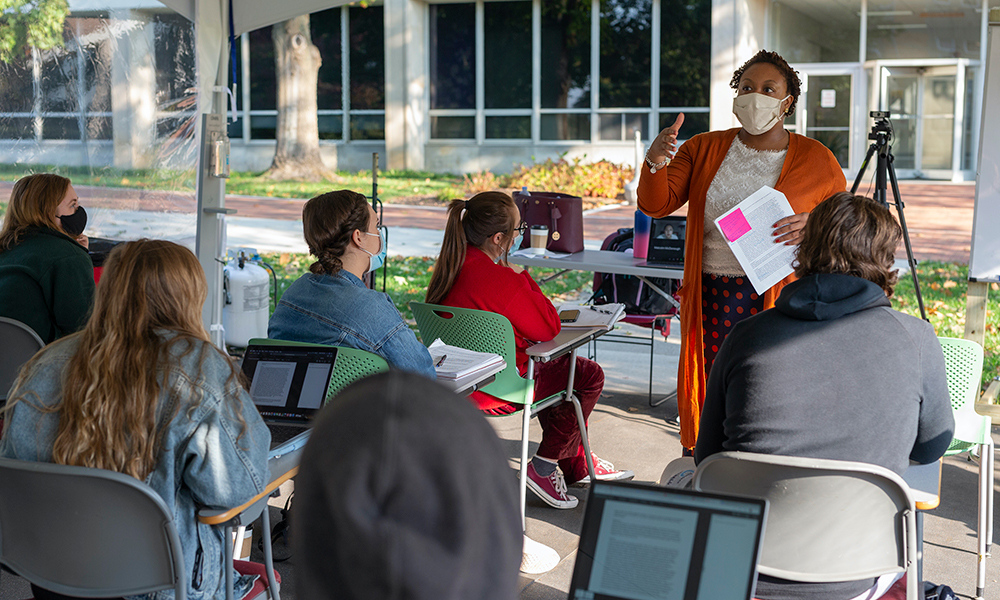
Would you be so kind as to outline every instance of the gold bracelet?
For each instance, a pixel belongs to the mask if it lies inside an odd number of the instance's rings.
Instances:
[[[653,163],[648,157],[648,151],[645,157],[645,163],[649,166],[651,174],[655,174],[659,170],[666,166],[669,161],[669,158],[667,158],[662,161],[658,163]]]

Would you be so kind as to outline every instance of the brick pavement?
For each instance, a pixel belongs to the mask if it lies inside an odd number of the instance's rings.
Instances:
[[[904,212],[915,256],[918,260],[938,260],[968,263],[975,189],[973,184],[928,183],[917,181],[900,181],[900,192],[905,204]],[[193,212],[195,205],[194,193],[189,192],[153,191],[134,189],[75,186],[85,207],[174,212]],[[279,220],[299,220],[304,199],[284,199],[238,196],[228,196],[227,207],[236,209],[238,216]],[[391,226],[443,230],[446,218],[445,208],[386,204],[384,210],[386,225]],[[633,207],[619,206],[590,212],[584,218],[584,236],[589,240],[601,240],[618,228],[632,226]],[[0,182],[0,199],[9,197],[12,182]],[[904,257],[902,247],[897,255]]]

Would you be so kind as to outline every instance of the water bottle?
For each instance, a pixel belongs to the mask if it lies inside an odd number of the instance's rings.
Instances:
[[[647,257],[652,219],[640,210],[635,210],[634,222],[633,257],[644,259]]]

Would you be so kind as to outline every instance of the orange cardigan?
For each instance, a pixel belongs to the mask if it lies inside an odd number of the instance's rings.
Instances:
[[[643,212],[655,218],[667,216],[688,202],[685,250],[684,282],[681,291],[681,349],[677,380],[677,392],[682,446],[692,448],[697,441],[698,423],[705,394],[704,351],[701,326],[702,320],[701,284],[705,205],[707,190],[739,130],[734,129],[697,135],[685,142],[665,169],[650,174],[648,165],[644,166],[638,188],[638,205]],[[780,175],[774,187],[784,193],[795,213],[808,212],[831,194],[846,190],[846,179],[834,155],[818,141],[791,132],[787,152]],[[769,289],[764,295],[764,308],[772,308],[781,288],[792,280],[791,276]]]

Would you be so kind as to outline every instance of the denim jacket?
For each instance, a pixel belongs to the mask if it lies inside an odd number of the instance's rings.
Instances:
[[[145,481],[164,501],[173,513],[184,555],[188,581],[188,597],[192,600],[224,598],[223,528],[197,522],[196,511],[202,507],[231,508],[240,505],[264,490],[269,478],[267,459],[270,442],[270,433],[248,395],[230,375],[228,361],[207,342],[179,340],[169,347],[172,359],[159,364],[161,391],[158,401],[157,428],[164,432],[156,465]],[[33,364],[16,396],[18,401],[7,415],[9,426],[0,444],[0,455],[14,459],[51,462],[53,445],[58,423],[58,412],[44,412],[38,407],[53,407],[61,401],[62,376],[65,366],[78,349],[79,336],[73,335],[49,345]],[[237,599],[246,584],[242,576],[234,579]],[[155,594],[156,598],[174,598],[173,589]],[[233,398],[240,411],[238,415],[230,408]],[[158,330],[160,336],[175,337],[174,333]],[[190,346],[191,352],[181,356]]]
[[[416,372],[434,380],[435,372],[429,352],[417,339],[387,294],[368,289],[357,276],[343,269],[333,275],[307,273],[294,282],[284,293],[269,321],[268,338],[355,348],[373,353],[385,358],[392,367],[402,370]]]

